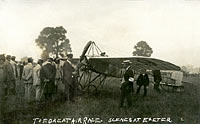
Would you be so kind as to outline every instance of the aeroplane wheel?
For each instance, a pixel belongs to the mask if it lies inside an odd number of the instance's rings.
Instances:
[[[89,85],[87,89],[88,94],[90,95],[91,93],[91,95],[95,94],[96,96],[97,92],[97,87],[94,85]]]

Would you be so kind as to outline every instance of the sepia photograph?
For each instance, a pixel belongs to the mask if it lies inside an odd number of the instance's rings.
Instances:
[[[0,0],[0,124],[144,124],[200,124],[200,16],[200,0]]]

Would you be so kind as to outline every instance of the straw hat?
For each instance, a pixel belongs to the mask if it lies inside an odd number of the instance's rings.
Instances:
[[[133,63],[129,60],[125,60],[121,63],[124,64],[130,64]]]

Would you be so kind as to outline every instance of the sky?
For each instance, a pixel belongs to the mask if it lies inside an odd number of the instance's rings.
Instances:
[[[35,61],[40,57],[41,51],[35,42],[35,40],[44,27],[52,27],[63,26],[67,31],[66,35],[70,42],[74,56],[78,58],[81,54],[84,47],[88,41],[93,41],[104,51],[110,56],[132,56],[133,48],[137,43],[142,40],[147,42],[153,50],[152,57],[168,61],[180,66],[185,65],[192,65],[196,67],[200,67],[200,17],[200,0],[0,0],[0,53],[15,55],[17,60],[25,56],[29,56],[33,57]]]

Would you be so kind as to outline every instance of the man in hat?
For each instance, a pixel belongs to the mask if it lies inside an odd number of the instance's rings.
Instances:
[[[43,61],[42,59],[39,59],[36,66],[33,68],[33,86],[35,86],[36,92],[36,101],[39,102],[40,101],[41,91],[41,84],[40,75],[40,71]]]
[[[7,73],[6,75],[5,64],[5,56],[4,55],[0,55],[0,123],[3,123],[3,121],[2,121],[4,117],[3,117],[5,110],[5,84]]]
[[[56,71],[55,82],[56,92],[58,92],[58,86],[62,80],[62,72],[60,64],[60,60],[61,59],[57,58],[53,61],[55,61]]]
[[[52,100],[53,95],[55,92],[55,83],[56,69],[55,65],[53,63],[53,58],[48,58],[47,63],[42,66],[40,72],[40,76],[41,82],[43,89],[42,93],[44,93],[45,98],[45,102],[51,102]]]
[[[153,74],[155,85],[154,83],[154,88],[159,94],[161,92],[159,88],[160,83],[162,80],[161,74],[160,70],[153,70]]]
[[[63,99],[68,100],[69,100],[73,102],[74,102],[74,98],[76,86],[76,83],[74,79],[75,78],[73,74],[74,74],[75,70],[75,66],[72,63],[73,54],[67,54],[67,58],[68,57],[63,66],[63,82],[65,86],[65,98]]]
[[[121,96],[120,103],[120,107],[123,107],[124,100],[127,99],[128,105],[128,107],[131,107],[132,105],[131,96],[131,92],[133,92],[133,87],[134,75],[133,71],[131,67],[131,63],[133,63],[129,60],[124,60],[123,63],[122,63],[125,69],[125,71],[123,75],[123,81],[121,85]]]
[[[12,66],[13,71],[15,80],[14,81],[14,92],[17,92],[15,91],[16,89],[16,80],[18,76],[17,65],[15,59],[17,57],[13,56],[12,55],[10,62],[10,63]]]
[[[145,69],[142,69],[140,74],[137,80],[137,85],[139,86],[137,90],[137,93],[135,94],[139,94],[141,87],[144,86],[144,93],[143,97],[145,97],[147,94],[147,87],[149,84],[149,78],[147,74]]]
[[[28,58],[28,64],[24,66],[23,75],[22,73],[22,78],[24,82],[25,86],[25,100],[30,103],[31,101],[31,94],[33,83],[33,75],[32,77],[33,73],[33,67],[32,62],[33,64],[33,59],[32,58]]]
[[[19,75],[20,81],[22,79],[22,75],[25,64],[25,62],[20,61],[19,66],[18,64],[19,68]]]
[[[7,74],[6,79],[6,87],[5,92],[6,90],[6,96],[9,95],[13,94],[13,91],[15,91],[15,80],[14,71],[10,62],[11,60],[11,56],[9,55],[6,56],[5,66],[6,76]]]
[[[19,77],[18,76],[18,74],[16,62],[15,60],[16,58],[17,57],[13,56],[12,55],[11,60],[10,62],[13,68],[15,78]]]

